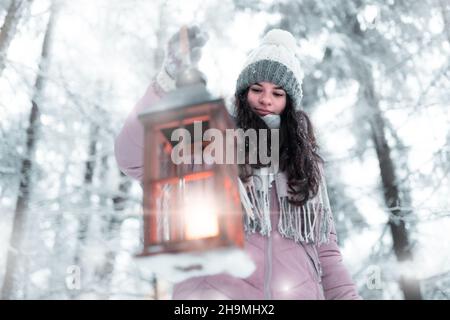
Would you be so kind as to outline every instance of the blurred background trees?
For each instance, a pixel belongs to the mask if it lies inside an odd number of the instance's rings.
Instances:
[[[288,30],[296,36],[305,73],[303,106],[313,119],[326,165],[329,191],[345,262],[365,299],[401,299],[405,298],[448,299],[450,287],[448,233],[450,222],[448,193],[450,100],[450,3],[443,0],[427,0],[419,2],[354,0],[350,1],[207,1],[125,1],[1,0],[0,5],[0,280],[3,299],[149,299],[170,297],[171,282],[150,274],[141,274],[135,266],[133,255],[139,251],[142,191],[139,184],[120,173],[114,159],[113,142],[126,117],[161,66],[167,39],[184,23],[195,23],[208,31],[210,39],[203,53],[200,69],[207,75],[209,90],[228,99],[233,93],[235,81],[247,53],[256,46],[266,30],[277,27]]]

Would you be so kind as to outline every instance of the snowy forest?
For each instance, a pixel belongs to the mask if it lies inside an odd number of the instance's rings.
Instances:
[[[114,154],[114,140],[128,115],[162,65],[167,39],[183,25],[194,24],[207,31],[210,38],[204,49],[198,68],[208,77],[208,90],[230,102],[238,74],[248,52],[259,43],[261,36],[271,28],[286,29],[295,36],[301,51],[300,57],[305,76],[303,83],[303,107],[314,123],[325,166],[329,195],[343,257],[363,299],[444,299],[450,298],[450,194],[448,174],[450,166],[450,0],[335,0],[263,0],[151,0],[0,0],[0,277],[1,299],[170,299],[172,281],[137,267],[136,260],[142,244],[142,187],[119,171]]]

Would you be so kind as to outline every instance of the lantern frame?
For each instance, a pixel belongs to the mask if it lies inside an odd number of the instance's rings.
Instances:
[[[238,176],[237,164],[216,164],[203,165],[199,171],[188,171],[187,166],[173,164],[176,173],[168,176],[162,176],[160,156],[161,149],[157,149],[163,142],[172,150],[167,136],[164,132],[191,125],[198,121],[209,123],[209,128],[219,129],[225,138],[225,129],[235,129],[235,125],[226,109],[223,99],[212,97],[203,84],[194,84],[171,92],[156,105],[138,116],[144,127],[144,148],[143,207],[144,213],[143,252],[138,256],[146,256],[158,254],[208,250],[215,248],[232,246],[243,247],[244,243],[244,235],[241,206],[237,182]],[[212,179],[214,190],[212,196],[219,201],[220,207],[218,215],[218,235],[194,239],[162,240],[161,235],[160,224],[157,207],[158,187],[165,183],[191,182],[197,179]],[[169,212],[173,217],[177,217],[174,212]],[[178,228],[186,227],[182,225]]]

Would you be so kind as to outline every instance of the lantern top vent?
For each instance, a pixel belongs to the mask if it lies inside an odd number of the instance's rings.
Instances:
[[[207,89],[203,74],[198,69],[192,68],[188,68],[177,78],[177,89],[171,91],[155,104],[143,112],[138,115],[139,119],[142,120],[157,113],[178,109],[182,109],[191,106],[210,103],[218,103],[222,102],[222,98],[213,96]]]

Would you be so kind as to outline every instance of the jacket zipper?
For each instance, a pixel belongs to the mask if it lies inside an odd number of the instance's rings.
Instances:
[[[264,280],[264,300],[272,300],[272,291],[271,287],[272,277],[272,229],[267,236],[267,241],[265,241],[265,257]],[[269,212],[271,213],[273,209],[272,204],[273,196],[276,191],[273,187],[275,186],[275,181],[272,181],[269,185],[269,195],[270,193],[269,202]],[[271,217],[269,214],[269,220]],[[277,201],[275,196],[275,201]]]
[[[317,270],[319,278],[319,283],[323,282],[322,281],[322,278],[323,272],[317,249],[317,248],[314,244],[313,248],[316,256],[317,266]]]
[[[265,259],[264,280],[264,296],[265,300],[271,300],[272,298],[271,288],[272,268],[271,260],[272,258],[272,236],[269,234],[268,238],[267,236],[267,241],[265,241],[265,252]]]
[[[312,245],[316,259],[317,260],[311,259],[313,264],[315,268],[318,281],[318,286],[323,298],[325,299],[324,289],[323,288],[322,281],[322,277],[323,273],[322,268],[320,261],[319,256],[317,249],[317,248],[314,244],[313,247]]]

